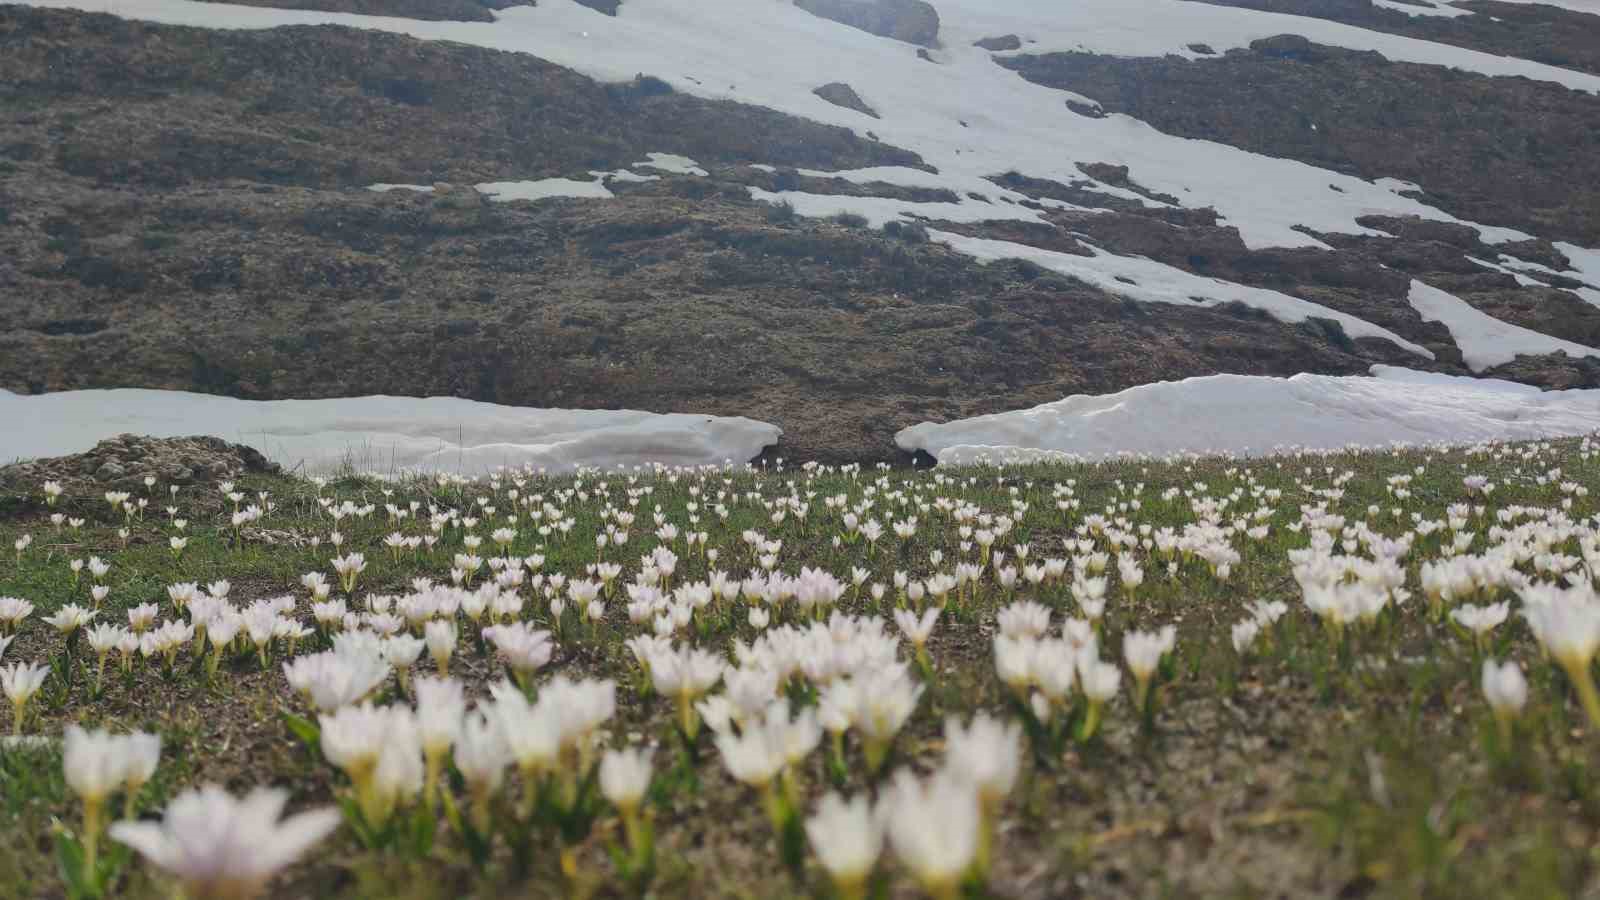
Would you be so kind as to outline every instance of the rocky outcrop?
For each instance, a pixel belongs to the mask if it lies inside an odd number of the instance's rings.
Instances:
[[[813,93],[822,99],[837,106],[853,110],[874,118],[880,118],[877,112],[872,109],[857,93],[849,84],[841,82],[833,82],[815,89]]]
[[[936,8],[922,0],[795,0],[796,6],[817,16],[828,19],[880,36],[928,47],[937,46],[940,22]]]
[[[33,460],[0,467],[0,492],[36,494],[46,480],[59,482],[68,497],[96,498],[107,489],[146,492],[145,480],[152,477],[160,488],[206,484],[235,479],[249,473],[275,473],[281,470],[255,449],[211,437],[155,438],[125,434],[104,440],[85,453]]]
[[[1000,36],[986,37],[975,42],[974,46],[993,52],[1000,52],[1016,50],[1021,48],[1022,42],[1019,36],[1014,34],[1008,34]]]

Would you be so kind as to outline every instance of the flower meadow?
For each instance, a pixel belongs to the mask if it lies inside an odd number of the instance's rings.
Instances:
[[[0,682],[10,707],[0,766],[0,890],[9,897],[563,897],[1568,896],[1600,883],[1600,695],[1597,691],[1600,441],[1578,439],[1535,443],[941,468],[931,470],[783,465],[418,477],[280,477],[90,494],[49,482],[0,503]]]

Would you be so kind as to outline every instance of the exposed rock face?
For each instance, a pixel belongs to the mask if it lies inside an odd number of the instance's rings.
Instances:
[[[815,89],[813,93],[826,101],[838,106],[860,112],[873,118],[879,118],[878,114],[864,101],[850,85],[842,82],[833,82]]]
[[[922,0],[795,0],[796,6],[810,13],[880,36],[928,47],[937,46],[940,21],[936,8]]]
[[[975,42],[974,46],[994,52],[1000,52],[1020,49],[1022,45],[1020,37],[1014,34],[983,38]]]
[[[37,494],[45,480],[59,481],[68,496],[95,497],[104,490],[115,489],[143,492],[145,479],[152,476],[162,489],[171,485],[185,486],[234,479],[248,473],[269,473],[281,470],[253,448],[210,437],[156,438],[125,434],[102,441],[85,453],[23,462],[0,468],[0,491]]]
[[[573,0],[584,6],[610,16],[616,16],[622,4],[623,0]]]

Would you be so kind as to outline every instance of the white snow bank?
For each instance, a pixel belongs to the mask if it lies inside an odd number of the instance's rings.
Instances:
[[[661,180],[661,176],[641,174],[625,169],[610,171],[590,170],[589,174],[604,182],[609,181],[639,183],[657,181]]]
[[[682,156],[658,152],[647,153],[648,160],[632,164],[634,168],[650,168],[674,174],[680,174],[703,177],[708,175],[707,170],[703,169],[692,159]]]
[[[1504,381],[1423,373],[1395,367],[1374,366],[1372,377],[1300,374],[1288,378],[1218,375],[1144,385],[1108,395],[1078,395],[1029,409],[939,424],[926,423],[902,430],[895,438],[902,450],[924,450],[943,463],[1045,459],[1053,457],[1096,458],[1126,454],[1163,456],[1189,452],[1248,454],[1291,448],[1334,449],[1352,445],[1381,446],[1397,443],[1464,443],[1587,434],[1600,428],[1600,390],[1548,391]]]
[[[430,194],[435,192],[435,188],[430,185],[376,183],[366,187],[370,191],[384,193],[395,191],[405,191]]]
[[[1283,293],[1200,276],[1146,258],[1118,256],[1090,246],[1096,255],[1085,257],[1003,241],[975,238],[930,229],[930,239],[986,262],[1004,259],[1026,259],[1044,268],[1077,278],[1109,292],[1147,302],[1206,307],[1234,300],[1265,311],[1279,320],[1294,323],[1316,316],[1338,321],[1350,337],[1376,337],[1388,340],[1414,353],[1432,359],[1434,353],[1382,327],[1343,313]]]
[[[1475,264],[1494,271],[1512,276],[1518,285],[1523,287],[1534,286],[1549,286],[1544,283],[1515,269],[1493,262],[1470,256],[1465,257]]]
[[[1446,326],[1469,368],[1478,371],[1510,362],[1520,355],[1542,355],[1561,351],[1570,356],[1600,356],[1600,350],[1550,336],[1494,318],[1453,295],[1417,280],[1412,280],[1408,300],[1425,321],[1438,321]]]
[[[1555,245],[1569,260],[1573,270],[1565,273],[1600,289],[1600,250],[1588,249],[1564,242],[1556,242]]]
[[[552,178],[533,181],[517,181],[484,183],[476,185],[476,189],[496,201],[533,200],[558,197],[565,198],[607,199],[615,196],[605,185],[603,176],[593,182],[562,178]]]
[[[466,475],[487,473],[501,466],[533,466],[556,470],[575,466],[694,465],[747,462],[782,434],[776,426],[741,417],[511,407],[455,398],[360,397],[343,399],[254,401],[175,391],[116,389],[20,395],[0,390],[0,421],[26,424],[6,429],[0,439],[0,460],[54,456],[86,451],[100,440],[123,433],[168,437],[202,434],[251,445],[278,463],[314,472],[336,469],[348,460],[358,469],[389,472],[444,470]]]

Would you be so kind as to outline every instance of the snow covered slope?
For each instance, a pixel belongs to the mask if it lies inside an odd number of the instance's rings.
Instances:
[[[1408,299],[1426,321],[1437,321],[1446,325],[1470,369],[1479,371],[1512,361],[1519,354],[1535,355],[1561,352],[1571,356],[1600,356],[1600,351],[1504,322],[1477,310],[1455,296],[1414,279]]]
[[[1600,76],[1317,20],[1171,0],[946,0],[938,4],[946,48],[934,52],[936,65],[920,60],[905,45],[822,20],[784,2],[737,0],[629,0],[613,18],[568,0],[553,0],[501,10],[495,23],[442,22],[270,9],[176,0],[118,0],[110,10],[121,16],[192,26],[245,29],[324,23],[369,28],[528,53],[609,82],[649,72],[687,93],[754,104],[866,132],[921,154],[982,218],[1034,218],[996,195],[989,202],[967,198],[961,188],[984,176],[1012,170],[1065,181],[1081,177],[1072,160],[1094,160],[1129,165],[1150,189],[1178,196],[1189,206],[1214,206],[1251,246],[1314,246],[1318,242],[1294,227],[1368,234],[1353,220],[1367,214],[1453,218],[1383,186],[1293,162],[1162,134],[1137,121],[1115,116],[1097,120],[1076,116],[1063,105],[1064,92],[1023,82],[971,42],[988,34],[1017,32],[1039,42],[1029,52],[1072,49],[1122,56],[1196,55],[1186,45],[1204,41],[1219,51],[1288,30],[1330,45],[1381,52],[1391,59],[1443,65],[1491,75],[1518,75],[1600,94]],[[821,59],[831,79],[851,83],[883,118],[871,121],[816,97]],[[100,0],[36,0],[28,5],[106,11]],[[1487,241],[1515,240],[1515,230],[1482,226]]]
[[[27,425],[9,428],[0,439],[0,460],[55,456],[85,451],[101,439],[124,433],[166,437],[206,434],[253,446],[277,463],[314,472],[336,469],[347,461],[362,471],[446,471],[467,475],[487,473],[503,466],[531,466],[556,470],[575,466],[698,465],[746,462],[779,439],[777,427],[745,418],[614,411],[586,411],[516,408],[453,398],[413,398],[382,396],[319,400],[250,401],[185,392],[121,389],[60,392],[33,396],[0,391],[0,420]]]
[[[1372,377],[1338,377],[1303,374],[1285,378],[1220,375],[1151,384],[1104,396],[1076,396],[1030,409],[940,424],[926,423],[903,430],[896,438],[902,450],[927,452],[943,463],[1038,459],[1056,455],[1096,458],[1124,454],[1166,455],[1187,452],[1248,454],[1288,448],[1334,449],[1349,445],[1380,446],[1396,443],[1458,443],[1580,435],[1600,430],[1600,389],[1548,392],[1504,381],[1446,376],[1378,365]]]
[[[1024,196],[997,187],[983,178],[1012,170],[1066,183],[1083,177],[1072,161],[1091,160],[1129,166],[1148,190],[1182,198],[1185,207],[1214,207],[1251,247],[1323,247],[1310,231],[1374,234],[1355,220],[1365,215],[1416,216],[1458,223],[1456,218],[1400,193],[1407,185],[1364,180],[1223,145],[1172,137],[1128,117],[1083,118],[1062,104],[1073,95],[1023,81],[972,42],[987,35],[1010,32],[1025,36],[1028,51],[1073,50],[1124,56],[1198,55],[1189,47],[1203,41],[1218,52],[1287,31],[1336,47],[1379,51],[1390,59],[1450,66],[1482,74],[1523,76],[1600,94],[1600,76],[1308,18],[1171,0],[941,0],[942,44],[928,63],[906,47],[811,15],[785,2],[731,0],[629,0],[613,18],[567,0],[503,9],[493,23],[443,22],[270,9],[176,0],[119,0],[112,10],[122,16],[195,26],[252,29],[315,23],[341,24],[529,53],[601,79],[616,82],[647,72],[690,94],[742,101],[854,129],[919,153],[938,173],[889,168],[866,175],[893,184],[949,187],[959,199],[957,203],[919,203],[896,199],[753,191],[759,198],[790,201],[802,215],[863,214],[872,223],[916,217],[957,221],[1041,219]],[[871,120],[815,96],[821,58],[831,78],[850,83],[883,118]],[[604,184],[551,181],[530,185],[484,185],[502,197],[608,196]],[[1098,282],[1116,279],[1130,263],[1103,252],[1072,264]],[[958,249],[980,251],[985,258],[1029,255],[1027,248],[945,240]],[[1512,229],[1468,222],[1491,244],[1529,237]],[[99,10],[98,0],[35,0],[33,5]],[[1167,303],[1163,290],[1125,285],[1120,294]],[[1374,334],[1384,329],[1346,323],[1347,331]],[[1281,300],[1265,306],[1280,316]]]

